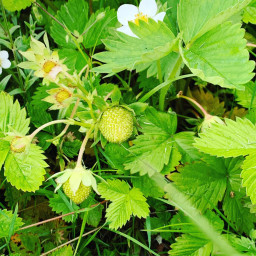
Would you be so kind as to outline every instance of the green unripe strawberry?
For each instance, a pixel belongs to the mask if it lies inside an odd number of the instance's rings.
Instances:
[[[122,107],[116,106],[118,107],[113,107],[108,109],[102,114],[99,125],[99,128],[102,134],[106,139],[108,141],[114,143],[121,143],[129,139],[131,136],[133,132],[133,116],[132,112]]]
[[[21,137],[17,136],[12,139],[10,147],[11,147],[11,151],[16,153],[20,153],[24,152],[29,144],[30,144],[31,140],[27,137]]]
[[[91,186],[86,186],[81,182],[79,187],[75,194],[73,192],[71,189],[69,180],[67,180],[63,185],[63,190],[66,195],[76,204],[80,204],[81,203],[88,198],[91,191]]]

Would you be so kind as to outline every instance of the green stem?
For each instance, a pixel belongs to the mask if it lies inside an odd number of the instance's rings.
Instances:
[[[43,125],[38,128],[30,135],[29,136],[31,140],[35,137],[35,135],[45,128],[51,125],[62,123],[65,123],[66,124],[70,122],[69,120],[54,120],[56,121],[52,121],[47,123]]]
[[[160,111],[164,111],[165,107],[165,100],[166,96],[171,84],[169,84],[169,85],[161,89],[159,99],[159,107]],[[183,63],[182,58],[180,55],[170,75],[168,80],[170,79],[174,79],[178,72],[181,67],[182,63]]]
[[[173,79],[168,80],[154,88],[142,97],[139,101],[140,102],[144,102],[150,98],[153,94],[162,89],[168,86],[175,81],[186,78],[196,76],[193,74],[189,74],[187,75],[179,76]]]
[[[8,25],[5,9],[3,5],[2,0],[0,0],[1,7],[5,25],[7,33],[8,33],[8,38],[9,38],[12,50],[15,62],[18,75],[19,81],[20,86],[23,91],[25,91],[25,90],[21,74],[20,75],[20,71],[18,65],[18,60],[15,47],[12,37],[12,36],[9,30]]]

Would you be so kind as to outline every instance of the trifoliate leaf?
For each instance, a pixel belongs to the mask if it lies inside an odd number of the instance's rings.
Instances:
[[[256,1],[254,0],[245,8],[244,9],[243,16],[243,20],[245,23],[249,23],[256,24]]]
[[[0,139],[0,171],[2,167],[2,165],[3,165],[8,154],[10,149],[10,143],[7,141]]]
[[[13,219],[14,215],[11,211],[7,211],[5,208],[4,210],[0,210],[0,238],[5,238],[9,236],[10,229]],[[20,217],[16,217],[14,224],[13,231],[14,232],[16,232],[23,224],[22,220]]]
[[[26,135],[29,130],[29,119],[26,118],[26,112],[25,108],[21,109],[19,102],[17,101],[13,103],[13,97],[8,94],[4,93],[6,92],[1,92],[0,95],[0,134],[2,133],[6,136],[8,132],[12,132],[16,131],[22,135]]]
[[[233,157],[245,155],[256,152],[256,127],[247,119],[236,118],[238,119],[235,121],[229,119],[225,119],[225,125],[214,123],[211,128],[206,130],[204,133],[200,133],[199,136],[201,138],[196,138],[194,146],[203,152],[209,154],[219,156],[229,157]]]
[[[236,94],[237,98],[236,99],[240,105],[246,108],[256,108],[256,87],[255,83],[251,82],[248,83],[244,85],[245,89],[244,91],[236,90]]]
[[[3,0],[3,4],[6,9],[13,12],[15,11],[19,11],[26,8],[30,6],[34,0]]]
[[[238,12],[243,8],[250,3],[251,0],[224,0],[226,1],[218,0],[181,0],[178,9],[178,22],[180,30],[182,34],[183,39],[186,44],[192,40],[192,41],[206,33],[208,31],[218,26]]]
[[[8,182],[9,182],[18,189],[25,191],[33,191],[38,190],[44,179],[45,169],[43,169],[49,165],[43,160],[47,158],[42,154],[41,148],[34,144],[31,144],[28,152],[17,153],[13,152],[9,153],[6,159],[5,164],[5,171],[4,173],[6,177]]]
[[[93,56],[96,59],[107,64],[95,68],[93,70],[102,73],[116,73],[126,69],[131,70],[135,69],[136,65],[144,63],[152,63],[152,61],[160,59],[168,55],[173,49],[174,45],[176,41],[175,37],[169,28],[162,22],[156,22],[150,18],[148,23],[141,21],[138,25],[131,23],[129,24],[132,30],[139,38],[132,37],[120,32],[115,31],[115,36],[113,39],[103,40],[103,42],[109,51],[105,52],[98,53]]]
[[[194,74],[203,80],[222,87],[229,88],[243,89],[244,88],[243,84],[247,83],[252,79],[254,75],[252,72],[255,66],[254,62],[249,60],[249,52],[245,49],[246,45],[246,40],[243,39],[244,35],[244,30],[240,28],[241,24],[237,24],[233,25],[231,22],[227,22],[209,31],[197,39],[195,41],[188,49],[181,49],[184,62],[189,67],[193,74]]]
[[[64,214],[70,213],[71,211],[69,207],[68,207],[60,196],[59,194],[54,194],[54,197],[49,199],[49,205],[52,209],[54,211],[57,213]],[[74,215],[64,216],[63,219],[67,222],[71,222],[75,220]],[[75,205],[77,204],[72,204],[72,206],[74,210],[75,211],[79,210],[79,206]]]
[[[107,209],[107,215],[106,213],[107,220],[110,224],[110,228],[117,229],[123,227],[130,218],[132,214],[140,218],[142,217],[145,218],[149,215],[149,207],[147,203],[146,204],[146,199],[138,188],[134,188],[130,189],[128,184],[126,182],[118,180],[108,180],[107,183],[100,183],[98,187],[99,193],[100,191],[101,196],[108,200],[112,201],[112,202]]]
[[[256,178],[256,152],[247,156],[244,162],[242,167],[243,171],[242,170],[241,176],[243,179],[243,186],[246,187],[246,194],[249,195],[253,204],[256,204],[256,182],[255,184]]]
[[[78,33],[79,35],[83,33],[85,30],[86,24],[88,21],[88,9],[89,11],[88,5],[86,1],[76,0],[69,0],[68,3],[64,4],[61,8],[57,13],[56,18],[65,26],[66,26],[69,31],[75,34]],[[51,35],[55,42],[62,47],[70,49],[71,48],[76,49],[76,45],[70,37],[62,26],[56,22],[53,22],[53,24],[51,28]]]
[[[60,249],[56,250],[52,253],[51,252],[50,256],[73,256],[73,251],[71,246],[69,245],[67,246],[61,247]]]
[[[133,142],[134,146],[129,149],[130,153],[130,156],[125,164],[125,168],[131,170],[131,173],[135,173],[139,172],[141,176],[147,173],[150,177],[156,172],[161,172],[164,167],[169,164],[170,158],[173,150],[176,150],[172,136],[175,132],[177,127],[177,116],[173,113],[164,113],[156,111],[154,108],[147,108],[144,115],[139,122],[142,129],[143,135],[139,135]],[[173,158],[172,166],[178,165],[181,156]]]

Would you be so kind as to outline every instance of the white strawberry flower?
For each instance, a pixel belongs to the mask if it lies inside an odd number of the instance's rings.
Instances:
[[[117,30],[126,34],[130,36],[137,37],[131,30],[128,24],[129,21],[133,21],[135,24],[139,25],[139,20],[144,20],[142,21],[148,22],[149,17],[157,21],[163,21],[164,18],[166,14],[166,12],[161,12],[157,14],[157,5],[155,0],[142,0],[139,5],[139,7],[129,4],[125,4],[120,6],[117,11],[117,16],[118,20],[123,26],[117,29]]]
[[[0,74],[2,74],[2,69],[8,69],[11,65],[11,63],[8,58],[9,58],[9,55],[7,51],[3,50],[4,51],[0,51]]]

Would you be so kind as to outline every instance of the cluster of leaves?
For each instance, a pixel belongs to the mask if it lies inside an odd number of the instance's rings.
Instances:
[[[148,255],[159,255],[165,253],[173,256],[220,255],[255,255],[256,191],[256,108],[255,85],[253,81],[255,62],[249,59],[249,47],[256,41],[253,29],[256,22],[256,0],[158,0],[158,11],[167,12],[164,20],[158,22],[151,18],[127,23],[136,38],[118,31],[117,10],[122,1],[90,1],[80,0],[35,2],[31,0],[1,1],[3,25],[0,29],[0,48],[13,50],[13,66],[3,72],[4,77],[0,82],[0,187],[1,191],[0,204],[0,250],[11,255],[38,255],[45,253],[52,255]],[[44,35],[45,48],[57,48],[59,56],[69,73],[60,73],[59,78],[72,93],[70,104],[50,111],[51,103],[45,99],[51,95],[51,91],[59,88],[58,80],[48,82],[47,86],[30,70],[22,70],[18,63],[25,60],[22,55],[31,57],[31,44],[44,45],[38,41]],[[84,165],[91,170],[97,179],[98,191],[94,192],[80,205],[73,203],[61,190],[53,191],[58,185],[50,176],[60,171],[73,168],[85,149]],[[99,123],[102,115],[106,109],[119,105],[129,111],[134,116],[134,131],[129,140],[120,144],[109,143],[100,132]],[[28,140],[24,150],[13,150],[13,143],[18,139]],[[41,126],[52,121],[56,126],[46,126],[42,132]],[[23,16],[30,20],[24,25],[20,24]],[[184,99],[194,104],[195,108],[185,104]],[[83,136],[87,145],[84,149]],[[97,247],[89,245],[93,241]],[[251,42],[248,46],[245,37]],[[185,95],[177,93],[182,90]],[[131,245],[128,250],[127,241]]]

